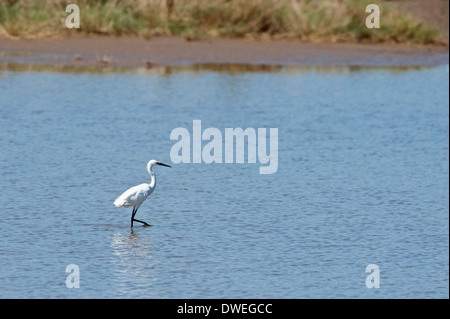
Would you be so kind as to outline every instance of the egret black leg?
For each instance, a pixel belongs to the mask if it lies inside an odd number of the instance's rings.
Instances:
[[[147,223],[143,221],[135,219],[134,216],[136,215],[137,211],[136,207],[134,207],[133,210],[131,220],[131,227],[133,227],[133,221],[134,221],[144,224],[144,226],[152,226]]]
[[[131,219],[131,227],[133,227],[134,215],[135,217],[136,211],[136,207],[133,207],[133,209]]]

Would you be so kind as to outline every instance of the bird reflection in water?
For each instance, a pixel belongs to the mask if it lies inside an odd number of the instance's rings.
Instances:
[[[112,237],[111,244],[112,252],[114,257],[113,260],[118,274],[116,279],[119,280],[125,284],[135,280],[145,280],[149,284],[157,279],[156,272],[157,266],[159,262],[152,253],[154,245],[147,233],[145,234],[140,234],[140,232],[131,230],[130,232],[126,233],[117,232]]]

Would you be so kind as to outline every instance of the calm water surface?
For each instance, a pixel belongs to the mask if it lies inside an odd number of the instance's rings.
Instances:
[[[216,70],[209,68],[153,71],[105,72],[4,71],[0,72],[0,185],[1,189],[0,298],[449,298],[449,75],[447,66],[403,69],[351,68],[281,68]],[[168,138],[172,129],[185,126],[191,133],[194,119],[201,120],[203,128],[278,128],[279,165],[276,175],[259,175],[259,164],[178,164],[171,168],[157,167],[158,183],[156,190],[141,207],[136,217],[151,223],[152,227],[130,226],[131,209],[113,207],[113,200],[130,186],[150,181],[144,165],[152,158],[172,165],[169,153],[174,142]],[[380,289],[366,289],[366,267],[374,263],[380,268]],[[74,263],[80,268],[80,289],[66,288],[66,267]]]

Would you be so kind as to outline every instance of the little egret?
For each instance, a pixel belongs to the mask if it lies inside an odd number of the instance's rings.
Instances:
[[[131,219],[131,227],[133,227],[133,221],[139,222],[147,226],[151,226],[145,222],[138,220],[134,218],[138,210],[141,205],[146,199],[154,190],[156,186],[156,175],[152,170],[153,166],[158,165],[169,167],[171,166],[161,163],[155,160],[150,160],[147,165],[147,170],[151,177],[151,180],[149,184],[145,183],[132,187],[127,190],[113,202],[116,207],[122,207],[120,206],[128,207],[133,206],[133,209]]]

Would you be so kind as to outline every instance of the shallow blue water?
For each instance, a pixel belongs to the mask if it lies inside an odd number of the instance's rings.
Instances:
[[[141,72],[73,73],[4,71],[0,73],[0,179],[2,212],[0,222],[0,298],[449,298],[449,82],[448,65],[430,68],[391,69],[363,68],[305,68],[285,67],[257,72],[174,69],[169,72]],[[173,128],[184,127],[192,133],[192,120],[202,120],[202,128],[215,127],[224,132],[225,128],[278,128],[278,171],[271,175],[259,175],[260,164],[172,164],[169,151],[175,142],[168,139]],[[173,166],[155,168],[159,181],[156,190],[140,209],[136,217],[150,223],[153,227],[129,226],[131,209],[113,207],[113,200],[129,187],[150,181],[144,166],[153,158]],[[66,288],[66,267],[69,263],[79,265],[80,288]],[[366,288],[366,267],[376,263],[380,272],[380,288]]]

